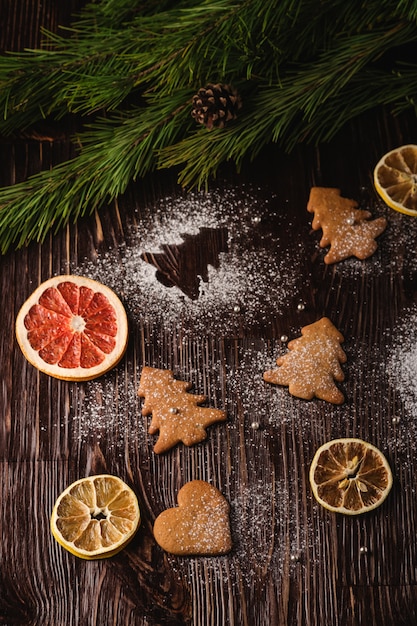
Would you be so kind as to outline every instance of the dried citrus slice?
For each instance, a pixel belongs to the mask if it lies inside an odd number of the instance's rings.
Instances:
[[[379,161],[374,170],[374,184],[377,192],[388,206],[402,213],[413,216],[417,216],[417,145],[408,144],[397,148],[385,154]]]
[[[52,534],[59,544],[74,555],[86,559],[94,559],[110,557],[122,550],[131,540],[139,527],[140,519],[140,513],[136,496],[130,487],[117,477],[110,475],[97,475],[81,479],[73,483],[62,492],[55,503],[52,513],[50,523]]]
[[[126,312],[120,300],[111,289],[89,278],[69,275],[53,277],[41,284],[24,303],[17,316],[16,323],[16,336],[23,353],[29,362],[43,372],[59,379],[80,381],[93,379],[103,374],[116,365],[123,355],[127,345],[128,327]]]
[[[353,515],[364,513],[377,507],[385,500],[392,486],[392,473],[386,458],[375,446],[359,439],[349,438],[331,440],[317,450],[310,468],[310,482],[315,498],[326,508],[332,511]]]

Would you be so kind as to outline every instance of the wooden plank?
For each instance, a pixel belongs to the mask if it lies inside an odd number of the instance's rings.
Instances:
[[[393,118],[380,112],[351,124],[333,142],[318,149],[302,146],[289,156],[269,147],[239,175],[226,166],[207,196],[191,196],[178,188],[171,173],[153,176],[132,186],[119,202],[48,237],[45,242],[6,255],[0,262],[0,292],[3,299],[0,351],[0,526],[1,532],[0,623],[67,626],[109,624],[142,626],[171,624],[268,626],[275,625],[387,626],[416,623],[416,433],[409,390],[398,375],[401,363],[413,350],[406,329],[408,311],[417,305],[417,268],[415,260],[416,222],[388,211],[376,198],[371,181],[372,168],[381,154],[396,145],[417,140],[417,125],[414,117]],[[68,383],[45,377],[26,362],[14,339],[14,321],[19,307],[37,284],[54,274],[81,271],[113,286],[127,307],[130,326],[129,348],[121,364],[102,378],[88,383]],[[49,516],[56,497],[74,479],[100,472],[115,473],[131,485],[138,495],[143,519],[137,538],[120,554],[103,562],[83,562],[59,548],[49,532]],[[380,509],[359,518],[336,516],[318,506],[311,493],[307,475],[315,450],[327,440],[342,436],[362,436],[385,451],[395,476],[393,492]],[[287,347],[281,336],[297,337],[302,326],[327,314],[346,336],[345,405],[331,406],[321,401],[304,402],[262,381],[262,374]],[[177,377],[194,383],[194,391],[208,396],[210,404],[227,410],[228,422],[210,427],[206,441],[190,449],[180,445],[165,455],[155,455],[137,392],[142,365],[172,369]],[[158,513],[175,505],[179,487],[197,477],[218,486],[230,503],[234,548],[230,555],[216,558],[180,558],[165,554],[153,540],[152,525]],[[366,262],[349,261],[326,267],[306,207],[311,185],[336,186],[376,214],[385,213],[391,222],[374,257]],[[67,158],[72,149],[65,135],[53,140],[1,140],[1,184],[10,184]],[[165,283],[157,280],[155,268],[140,255],[154,253],[157,242],[166,244]],[[8,8],[8,41],[20,46],[21,12]],[[58,23],[49,3],[27,18],[32,33],[38,23]],[[201,225],[211,229],[201,246],[195,246]],[[220,228],[228,228],[228,250],[218,238]],[[195,281],[196,268],[206,271],[210,280]],[[177,271],[177,286],[167,287],[167,276]]]
[[[134,234],[153,218],[159,196],[190,210],[171,182],[158,177],[159,195],[138,186],[119,204],[52,237],[44,243],[7,255],[1,268],[2,293],[9,293],[15,305],[5,313],[1,361],[3,386],[2,483],[7,497],[2,501],[3,551],[8,565],[2,572],[2,622],[59,623],[66,606],[68,623],[102,623],[109,605],[113,608],[107,618],[121,624],[136,623],[261,624],[364,623],[369,612],[383,624],[392,624],[393,616],[409,615],[416,568],[413,440],[406,441],[400,425],[392,425],[393,413],[408,421],[380,363],[388,361],[390,344],[384,344],[385,332],[394,328],[406,304],[415,301],[415,293],[404,294],[402,277],[408,261],[382,257],[397,250],[388,240],[369,264],[351,263],[340,268],[324,266],[305,212],[305,186],[296,192],[292,184],[272,207],[263,225],[242,240],[248,251],[267,245],[270,258],[293,262],[292,247],[302,241],[302,261],[295,274],[284,274],[294,292],[275,303],[260,303],[261,318],[250,305],[234,313],[235,300],[223,304],[222,333],[212,332],[220,322],[207,320],[207,332],[183,309],[184,327],[177,327],[172,311],[163,321],[146,318],[146,305],[155,314],[155,306],[135,297],[135,282],[126,276],[119,285],[131,321],[131,337],[126,358],[115,370],[95,382],[74,384],[47,378],[26,363],[13,339],[16,310],[37,282],[62,271],[82,269],[119,277],[117,267],[129,259],[137,265],[141,239]],[[140,499],[144,522],[138,538],[127,550],[107,563],[79,563],[55,544],[48,531],[48,518],[55,498],[70,481],[97,471],[117,474],[133,485]],[[312,497],[308,483],[308,467],[315,450],[325,440],[340,436],[362,436],[388,453],[397,480],[392,494],[381,510],[359,519],[335,517],[319,507]],[[336,408],[319,401],[303,402],[261,382],[261,373],[285,347],[281,334],[297,335],[301,326],[324,313],[337,320],[346,337],[346,404]],[[142,365],[171,368],[177,376],[194,382],[196,392],[208,394],[211,404],[228,409],[228,422],[210,428],[206,442],[190,449],[179,446],[167,455],[155,456],[136,392]],[[175,504],[180,485],[195,477],[217,484],[230,502],[234,550],[229,557],[184,559],[165,555],[154,543],[151,530],[156,515]],[[259,195],[280,192],[253,170],[241,180],[261,181]],[[396,606],[382,590],[393,588]],[[242,223],[244,232],[253,216],[250,211]],[[286,163],[292,171],[299,156],[293,156]],[[314,167],[314,161],[303,161],[306,169]],[[305,310],[297,311],[297,302],[305,303]],[[366,593],[375,598],[369,608]],[[126,240],[128,248],[114,248]],[[155,280],[160,293],[167,289]],[[281,201],[291,194],[292,204]]]
[[[358,519],[340,518],[327,514],[312,499],[307,480],[308,466],[315,450],[326,438],[347,435],[362,435],[386,449],[387,414],[392,415],[383,392],[387,385],[376,365],[373,347],[378,345],[378,358],[385,359],[381,333],[395,324],[404,295],[392,273],[372,273],[355,264],[353,275],[324,267],[317,255],[312,273],[322,273],[315,286],[297,284],[291,307],[261,334],[256,319],[243,320],[231,336],[219,337],[184,328],[178,335],[167,325],[144,323],[129,298],[130,280],[121,285],[132,324],[132,335],[125,362],[101,380],[83,384],[69,384],[39,375],[16,350],[11,364],[9,352],[13,333],[13,315],[7,315],[9,350],[5,350],[8,387],[13,398],[3,464],[10,495],[3,510],[6,529],[24,505],[37,512],[37,529],[33,537],[35,554],[49,554],[48,568],[36,566],[36,579],[47,588],[58,575],[61,587],[48,601],[34,585],[29,571],[19,575],[23,599],[8,591],[4,620],[14,609],[19,616],[34,610],[33,624],[49,611],[52,625],[70,599],[75,605],[67,623],[78,623],[94,596],[92,623],[99,623],[101,597],[123,586],[124,592],[115,591],[119,623],[143,623],[148,612],[159,624],[191,619],[200,624],[233,623],[312,623],[333,621],[346,609],[340,600],[340,590],[404,585],[404,589],[415,583],[415,548],[412,540],[416,509],[409,486],[414,470],[410,449],[394,451],[390,457],[396,468],[407,466],[397,479],[397,488],[381,513]],[[47,519],[55,497],[71,481],[83,475],[105,471],[118,474],[137,488],[145,521],[139,540],[108,565],[78,563],[54,544],[47,529]],[[347,337],[347,406],[333,408],[319,402],[305,403],[259,382],[262,363],[273,360],[282,347],[280,337],[283,332],[296,332],[309,318],[326,313],[339,320]],[[178,377],[193,379],[199,393],[209,393],[212,403],[228,408],[228,425],[213,427],[205,444],[189,449],[180,447],[159,458],[151,452],[154,439],[148,436],[136,392],[142,364],[172,368]],[[157,513],[176,504],[176,494],[184,481],[197,477],[218,484],[231,503],[235,548],[232,556],[219,559],[180,559],[163,555],[153,541],[151,527]],[[40,280],[89,254],[105,273],[121,256],[110,246],[130,230],[128,211],[135,213],[137,206],[122,204],[105,211],[99,220],[108,243],[95,255],[89,234],[95,223],[88,220],[41,245],[8,256],[9,266],[38,268],[30,280],[20,281],[13,286],[15,300],[23,300],[36,276]],[[14,540],[10,536],[5,548],[9,562],[30,563],[31,544]],[[172,605],[167,606],[164,593],[144,584],[142,566],[155,584],[168,585]],[[79,571],[80,597],[67,597],[74,585],[71,570]],[[278,220],[283,249],[294,233]],[[366,603],[351,609],[353,619],[365,620]],[[18,536],[23,536],[28,523],[26,512],[20,522]],[[304,247],[316,247],[306,227]],[[5,570],[6,590],[16,574]],[[145,220],[146,213],[140,191],[137,200]],[[395,306],[380,308],[389,294]],[[10,373],[10,368],[20,372],[21,386]],[[299,300],[307,305],[303,312],[295,310]],[[354,293],[362,306],[359,316],[357,300],[346,296]],[[250,426],[257,419],[261,427],[256,431]],[[5,273],[1,283],[11,288]],[[91,588],[99,583],[100,597]],[[301,202],[299,220],[305,220]],[[366,366],[366,384],[360,376]],[[244,325],[254,323],[253,332]],[[369,550],[361,555],[361,545]],[[139,586],[145,598],[136,593]]]

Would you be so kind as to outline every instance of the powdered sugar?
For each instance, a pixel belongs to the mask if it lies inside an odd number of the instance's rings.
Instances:
[[[411,307],[404,314],[395,331],[395,337],[390,350],[389,359],[387,365],[387,372],[391,384],[398,394],[406,416],[416,421],[416,431],[417,429],[417,307]]]
[[[107,449],[113,450],[115,454],[124,455],[126,442],[131,440],[136,446],[145,441],[147,437],[142,419],[137,421],[139,401],[137,390],[136,376],[130,374],[124,375],[118,369],[116,378],[114,369],[112,375],[107,375],[95,380],[89,381],[87,385],[72,388],[71,413],[74,424],[74,431],[80,442],[98,444],[105,441]]]
[[[163,323],[165,327],[177,327],[180,323],[182,332],[235,334],[239,331],[252,329],[259,325],[268,325],[268,318],[272,318],[287,307],[301,279],[299,265],[304,260],[302,245],[295,231],[278,249],[278,239],[262,228],[263,220],[270,218],[273,212],[267,200],[262,200],[251,191],[243,195],[241,190],[228,189],[222,192],[191,193],[183,197],[165,198],[147,210],[138,224],[132,225],[126,237],[127,243],[118,248],[99,255],[95,261],[87,261],[73,268],[73,273],[81,273],[102,282],[115,290],[122,298],[132,320],[150,324]],[[198,236],[201,228],[228,229],[228,252],[219,252],[218,267],[208,265],[206,281],[199,275],[198,298],[191,299],[177,286],[167,287],[158,280],[155,267],[142,259],[145,253],[161,253],[162,247],[184,243],[186,237]],[[285,222],[285,227],[291,230],[291,225]]]

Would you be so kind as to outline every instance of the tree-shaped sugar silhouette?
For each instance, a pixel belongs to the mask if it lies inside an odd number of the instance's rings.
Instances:
[[[320,247],[326,247],[330,245],[330,249],[324,258],[325,264],[331,264],[353,256],[362,260],[371,256],[377,249],[375,238],[385,230],[387,223],[386,219],[382,217],[370,220],[371,215],[370,211],[358,209],[358,204],[353,200],[341,197],[339,189],[333,188],[313,187],[311,190],[307,210],[315,215],[311,224],[314,230],[322,229],[322,237],[320,241]]]
[[[322,319],[301,329],[301,336],[289,342],[288,346],[289,352],[277,359],[278,368],[264,372],[264,381],[289,387],[289,392],[294,396],[308,400],[316,397],[335,404],[340,404],[345,400],[342,393],[336,386],[333,380],[344,381],[344,375],[340,365],[346,362],[346,356],[340,344],[344,341],[344,337],[336,328],[328,318],[324,317]]]
[[[140,257],[157,268],[156,277],[162,284],[168,287],[176,286],[192,300],[198,299],[201,285],[201,281],[208,282],[208,264],[215,268],[219,268],[219,252],[228,252],[228,228],[210,228],[202,227],[196,235],[180,235],[185,240],[180,244],[165,244],[161,246],[162,252],[145,252]]]
[[[139,396],[145,398],[142,410],[142,415],[147,416],[152,414],[151,422],[148,430],[150,434],[156,434],[159,430],[159,436],[153,451],[158,454],[166,451],[181,442],[188,446],[201,442],[206,438],[207,434],[205,429],[212,424],[226,419],[226,414],[223,410],[198,406],[207,401],[207,396],[187,393],[192,386],[192,383],[174,379],[173,371],[160,369],[144,366],[142,372],[138,392]]]

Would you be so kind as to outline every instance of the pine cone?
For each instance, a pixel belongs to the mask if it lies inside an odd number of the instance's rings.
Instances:
[[[241,101],[237,91],[228,85],[216,84],[209,84],[205,87],[200,89],[197,94],[193,97],[193,109],[191,114],[198,123],[203,124],[209,129],[215,127],[222,128],[230,121],[236,118],[236,114],[241,105]]]

